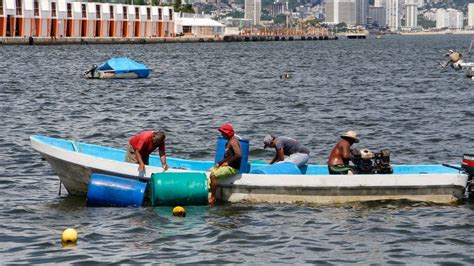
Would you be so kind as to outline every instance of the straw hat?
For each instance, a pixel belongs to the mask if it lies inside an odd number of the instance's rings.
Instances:
[[[342,138],[346,138],[351,139],[356,143],[360,142],[359,141],[359,139],[357,137],[357,133],[354,131],[347,131],[345,134],[340,136]]]

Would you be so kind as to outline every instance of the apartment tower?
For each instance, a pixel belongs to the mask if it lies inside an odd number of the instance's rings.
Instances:
[[[260,23],[261,9],[261,0],[245,0],[245,19],[248,19],[252,20],[252,25],[259,25]]]

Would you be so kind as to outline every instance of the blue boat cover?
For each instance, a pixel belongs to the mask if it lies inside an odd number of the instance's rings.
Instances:
[[[97,70],[115,70],[116,74],[126,73],[129,72],[133,72],[137,74],[140,78],[146,78],[149,74],[151,70],[151,69],[146,66],[146,65],[138,63],[128,58],[111,58],[105,62],[101,65],[97,67]]]

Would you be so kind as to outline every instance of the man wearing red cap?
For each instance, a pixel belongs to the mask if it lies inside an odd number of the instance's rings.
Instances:
[[[166,162],[165,143],[165,133],[160,131],[144,131],[130,139],[127,148],[126,159],[125,157],[126,162],[138,164],[138,172],[145,172],[145,165],[149,165],[149,156],[157,147],[159,150],[159,154],[163,169],[166,170],[169,168]]]
[[[210,180],[210,185],[211,195],[209,199],[209,203],[211,204],[215,203],[216,199],[215,197],[217,188],[217,179],[223,178],[237,174],[241,164],[242,153],[240,144],[239,140],[235,136],[233,127],[229,124],[224,124],[218,129],[222,135],[228,141],[225,149],[224,158],[220,161],[211,169]]]

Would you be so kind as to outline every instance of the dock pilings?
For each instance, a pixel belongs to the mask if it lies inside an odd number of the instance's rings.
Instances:
[[[139,44],[162,43],[186,43],[219,42],[252,42],[275,41],[292,41],[299,40],[303,41],[314,40],[337,40],[338,36],[308,35],[226,35],[224,36],[209,36],[187,37],[161,37],[139,38],[120,38],[114,37],[92,38],[68,37],[61,37],[57,38],[53,37],[49,38],[41,37],[0,37],[0,45],[59,45],[78,44],[82,45],[93,44]]]

